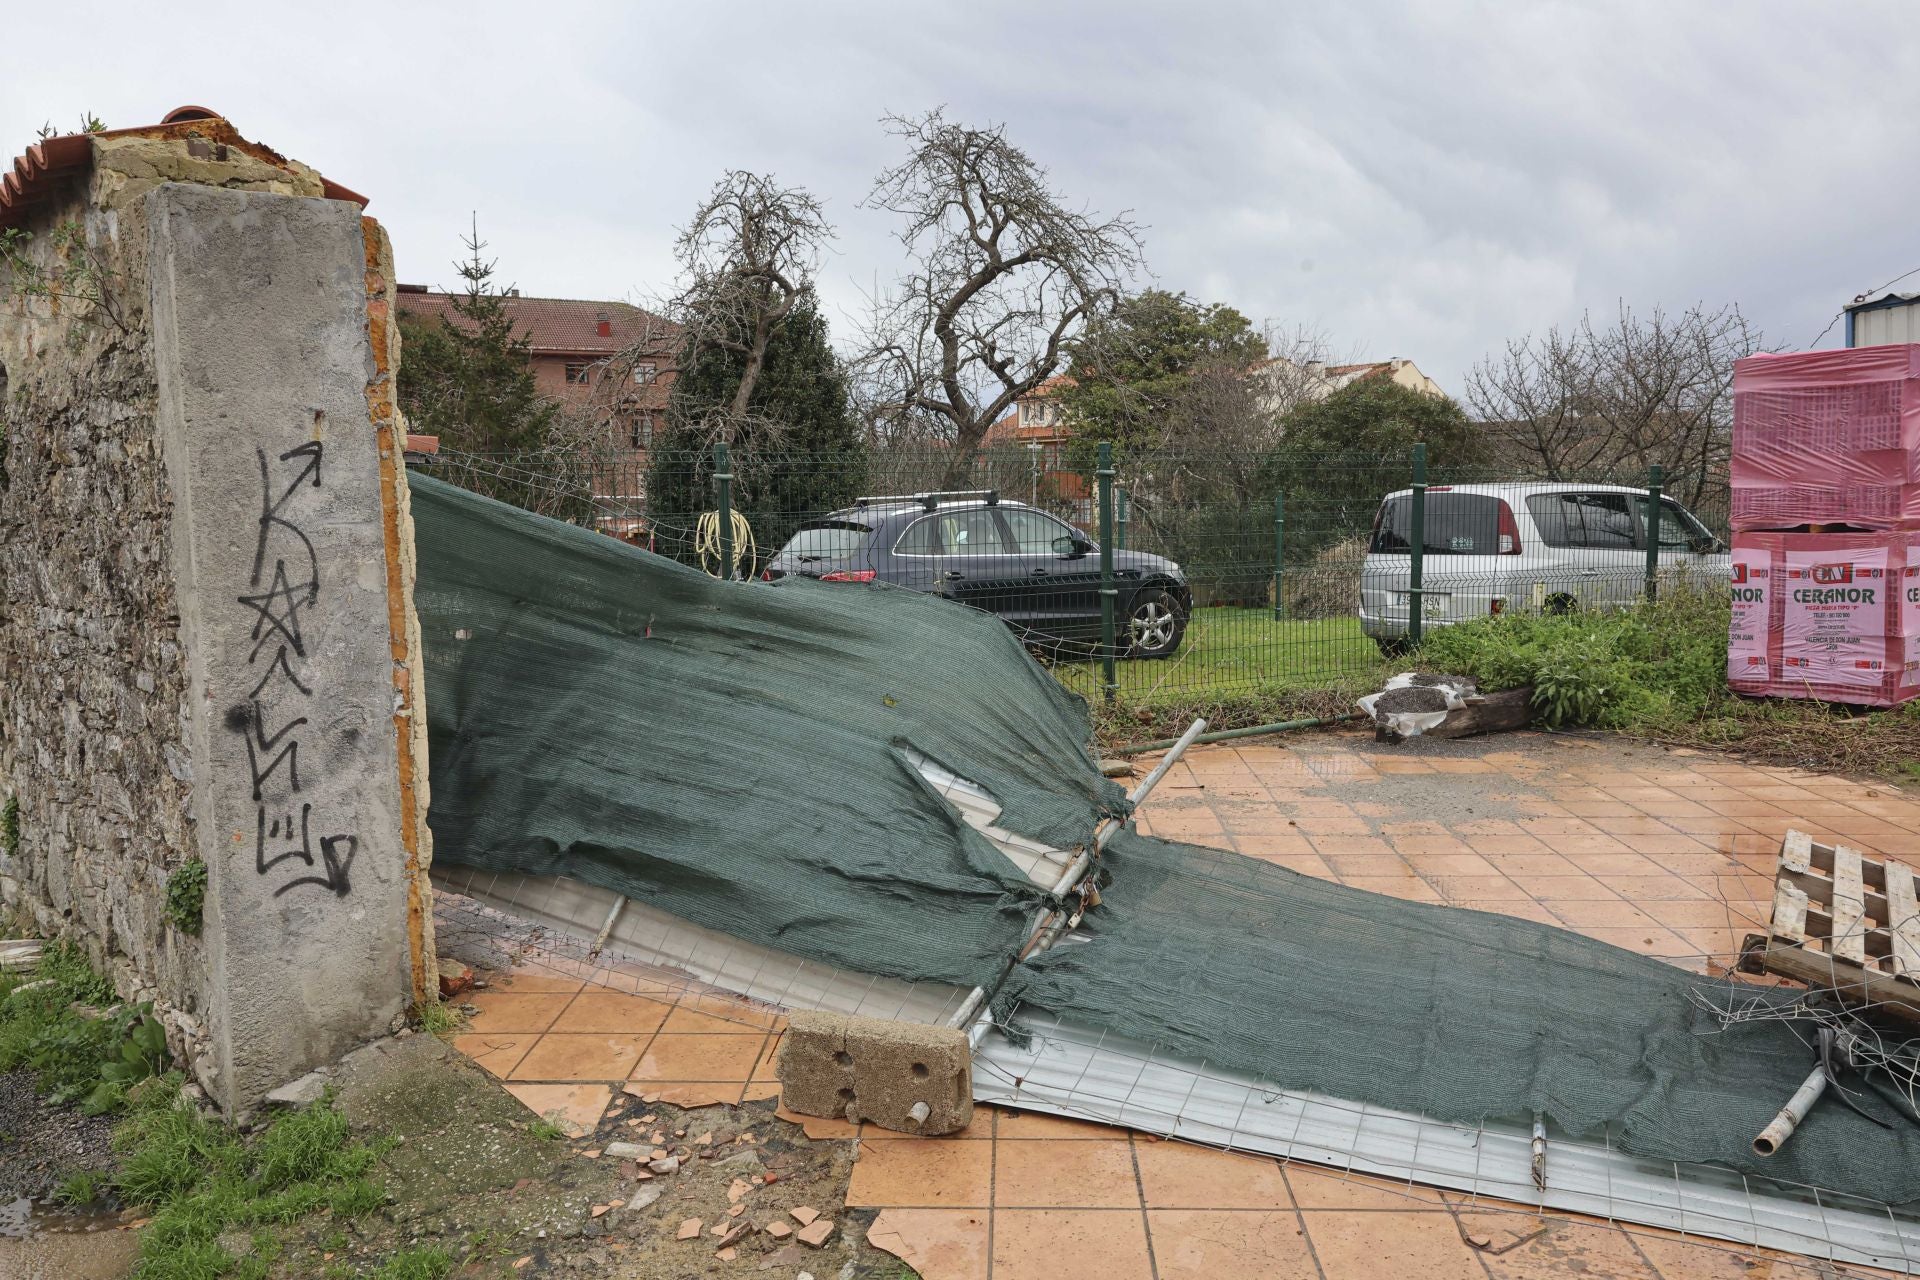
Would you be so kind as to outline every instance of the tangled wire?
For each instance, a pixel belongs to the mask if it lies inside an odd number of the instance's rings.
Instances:
[[[1771,990],[1730,983],[1723,987],[1726,1003],[1718,1003],[1701,989],[1688,992],[1689,1001],[1715,1018],[1722,1028],[1760,1022],[1778,1022],[1787,1025],[1814,1055],[1822,1053],[1822,1039],[1834,1046],[1841,1061],[1910,1119],[1920,1124],[1920,1037],[1895,1038],[1858,1013],[1824,1003],[1820,991],[1805,991],[1792,1001],[1781,1002]],[[1844,1097],[1849,1093],[1837,1079],[1831,1083]],[[1847,1106],[1860,1109],[1849,1097]]]

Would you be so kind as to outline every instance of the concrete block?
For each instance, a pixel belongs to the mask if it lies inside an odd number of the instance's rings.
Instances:
[[[406,852],[403,841],[380,451],[367,396],[377,372],[370,342],[364,234],[358,208],[347,202],[168,184],[148,194],[148,262],[160,443],[172,498],[177,607],[187,660],[188,741],[193,755],[192,836],[209,872],[202,931],[208,966],[206,1017],[217,1071],[210,1090],[229,1114],[255,1107],[271,1089],[385,1032],[412,998]]]
[[[785,1107],[802,1114],[869,1122],[891,1130],[917,1134],[945,1134],[965,1128],[972,1116],[970,1054],[965,1033],[956,1029],[841,1014],[801,1011],[792,1014],[777,1066]]]
[[[330,1080],[330,1074],[324,1069],[317,1069],[269,1092],[263,1101],[270,1106],[297,1108],[319,1101],[323,1097]]]

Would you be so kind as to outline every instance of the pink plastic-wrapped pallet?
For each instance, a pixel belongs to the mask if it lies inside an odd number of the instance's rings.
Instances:
[[[1920,530],[1851,534],[1735,533],[1731,554],[1733,615],[1729,633],[1728,676],[1731,688],[1753,694],[1818,699],[1849,704],[1892,706],[1920,695]]]
[[[1920,528],[1920,345],[1905,344],[1780,355],[1757,355],[1735,362],[1731,476],[1734,531],[1779,530],[1807,524],[1845,524],[1869,529]]]

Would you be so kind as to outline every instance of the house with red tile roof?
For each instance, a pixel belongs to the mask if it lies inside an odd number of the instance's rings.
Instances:
[[[628,303],[523,296],[515,289],[502,298],[516,335],[528,341],[535,384],[540,394],[571,408],[603,407],[610,430],[606,448],[642,452],[651,447],[653,432],[663,421],[672,373],[667,357],[674,347],[672,323]],[[453,306],[458,295],[433,291],[424,285],[398,284],[395,301],[401,314],[424,320],[443,320],[458,327],[462,322]]]
[[[1061,500],[1082,504],[1091,492],[1088,478],[1070,467],[1065,456],[1070,436],[1057,395],[1075,384],[1071,377],[1062,373],[1044,381],[1016,402],[1014,411],[991,425],[983,438],[981,447],[991,450],[1026,449],[1032,456],[1037,484],[1041,477]]]
[[[678,346],[678,326],[639,307],[620,302],[523,296],[516,288],[502,298],[515,335],[527,341],[536,390],[584,418],[593,452],[592,487],[605,509],[595,526],[614,536],[633,540],[644,536],[645,521],[633,513],[645,501],[647,461],[657,431],[664,427],[669,388],[675,374],[670,361]],[[423,285],[398,284],[395,297],[399,312],[417,319],[463,324],[453,305],[458,295],[434,291]]]
[[[1329,365],[1316,359],[1297,363],[1285,356],[1275,356],[1257,366],[1255,373],[1269,384],[1271,408],[1282,413],[1300,403],[1322,399],[1363,379],[1384,379],[1427,395],[1444,398],[1445,392],[1409,359],[1397,357],[1382,361]]]

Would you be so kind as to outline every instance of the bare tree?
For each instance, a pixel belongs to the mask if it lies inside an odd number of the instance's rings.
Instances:
[[[1566,479],[1597,468],[1613,449],[1609,434],[1599,426],[1598,362],[1592,345],[1582,336],[1590,325],[1590,317],[1569,334],[1552,327],[1538,340],[1532,334],[1508,341],[1503,355],[1486,357],[1467,374],[1464,399],[1494,440],[1496,452],[1540,469],[1546,479]]]
[[[1279,326],[1269,323],[1264,333],[1269,356],[1252,374],[1260,392],[1260,401],[1272,424],[1272,438],[1261,443],[1271,445],[1284,431],[1284,418],[1296,409],[1325,397],[1333,388],[1325,369],[1338,360],[1358,360],[1357,347],[1344,356],[1334,355],[1331,339],[1325,330],[1301,324]]]
[[[717,182],[676,238],[674,253],[680,269],[675,293],[646,304],[638,331],[623,350],[608,359],[581,424],[588,433],[601,432],[624,415],[654,411],[660,397],[648,389],[669,382],[707,356],[721,351],[742,371],[725,404],[704,411],[698,432],[704,443],[754,433],[771,440],[781,426],[748,412],[773,340],[809,299],[824,245],[834,234],[818,199],[801,187],[781,187],[772,176],[731,169]]]
[[[716,346],[735,355],[742,371],[727,414],[735,420],[745,416],[765,361],[768,345],[811,287],[824,243],[834,236],[819,200],[803,188],[779,186],[772,176],[731,169],[714,187],[676,241],[675,254],[682,268],[683,286],[667,310],[680,327],[682,364],[690,365],[703,347]]]
[[[897,288],[876,298],[865,364],[867,380],[884,415],[921,425],[935,420],[954,445],[948,476],[962,476],[991,424],[1063,366],[1063,344],[1084,322],[1111,304],[1143,264],[1138,228],[1125,213],[1105,220],[1069,209],[1040,166],[1006,138],[1004,127],[972,128],[951,121],[938,109],[918,117],[888,116],[884,125],[909,146],[909,157],[880,174],[864,206],[893,212],[906,220],[898,235],[910,260]]]
[[[1614,321],[1598,326],[1589,314],[1573,330],[1511,340],[1502,354],[1486,358],[1468,374],[1464,398],[1494,436],[1500,452],[1538,467],[1550,479],[1643,471],[1656,462],[1669,472],[1681,500],[1692,502],[1724,479],[1731,434],[1733,362],[1762,349],[1760,335],[1733,304],[1715,309],[1696,304],[1675,317],[1656,309],[1643,319],[1622,302]]]

